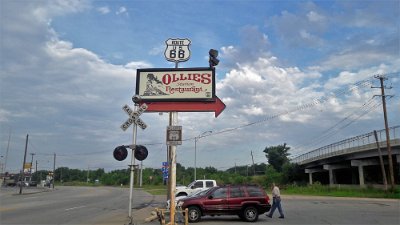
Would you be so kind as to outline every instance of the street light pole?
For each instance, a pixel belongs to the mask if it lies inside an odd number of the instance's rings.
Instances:
[[[211,130],[207,131],[206,131],[202,133],[196,137],[195,138],[195,160],[194,165],[195,163],[194,168],[194,180],[197,180],[197,141],[201,138],[205,136],[202,136],[209,133],[213,133],[212,132]]]
[[[197,149],[196,151],[197,147],[196,148],[197,144],[197,141],[198,137],[195,137],[195,158],[194,173],[194,180],[197,180],[197,176],[196,178],[197,174],[196,170],[197,168]]]

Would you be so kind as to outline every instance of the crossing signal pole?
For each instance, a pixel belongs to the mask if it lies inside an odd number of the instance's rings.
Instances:
[[[395,188],[394,172],[393,165],[392,155],[390,142],[390,138],[388,122],[387,116],[386,103],[386,99],[384,81],[388,79],[383,75],[377,75],[374,77],[380,80],[380,87],[371,87],[374,88],[379,88],[381,89],[381,93],[383,110],[385,127],[386,135],[387,150],[388,154],[389,168],[389,173],[391,185],[391,189],[394,190]]]

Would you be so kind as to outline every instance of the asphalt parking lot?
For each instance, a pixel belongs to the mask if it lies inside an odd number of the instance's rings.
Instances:
[[[285,219],[279,219],[279,214],[276,210],[272,218],[268,218],[265,214],[259,216],[259,220],[253,224],[292,224],[317,225],[321,224],[338,225],[364,225],[368,224],[381,225],[396,225],[400,224],[400,201],[392,199],[376,199],[354,198],[323,197],[307,196],[283,196],[282,204],[285,215]],[[207,216],[202,218],[198,224],[215,225],[247,225],[250,223],[242,221],[236,216]],[[146,223],[138,217],[137,224],[159,224],[158,220],[150,223]],[[147,213],[151,211],[150,209],[142,209],[141,219]]]

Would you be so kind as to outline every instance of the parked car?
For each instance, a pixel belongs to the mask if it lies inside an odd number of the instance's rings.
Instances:
[[[17,184],[15,175],[7,174],[4,178],[3,176],[3,181],[2,185],[5,186],[16,186]]]
[[[225,186],[213,187],[204,194],[199,196],[184,198],[178,201],[177,205],[183,209],[188,208],[188,216],[189,222],[196,222],[200,221],[201,217],[207,215],[237,215],[242,219],[249,222],[254,222],[258,220],[258,216],[270,210],[271,206],[269,197],[261,187],[256,185],[227,185]]]
[[[182,186],[176,187],[176,196],[187,196],[191,194],[200,190],[204,190],[217,186],[217,182],[214,180],[195,180],[187,186]]]
[[[35,181],[29,181],[28,185],[34,187],[38,186],[37,185],[37,182]]]

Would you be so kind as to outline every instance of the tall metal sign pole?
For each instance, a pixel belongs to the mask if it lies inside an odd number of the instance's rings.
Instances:
[[[167,138],[169,169],[169,189],[168,193],[170,196],[170,221],[169,225],[175,225],[175,200],[176,178],[176,147],[182,143],[182,127],[178,125],[178,112],[215,112],[215,118],[225,109],[225,105],[215,94],[215,71],[214,66],[218,64],[217,54],[217,50],[210,50],[210,67],[202,68],[178,68],[178,63],[186,61],[190,58],[190,53],[189,46],[191,42],[189,39],[169,39],[166,41],[167,47],[164,54],[168,61],[175,62],[175,69],[160,68],[152,69],[137,69],[136,93],[141,99],[140,104],[146,104],[148,108],[145,112],[169,112],[169,125],[167,128]]]
[[[191,42],[189,39],[168,39],[166,42],[167,46],[165,52],[165,56],[167,60],[175,62],[175,68],[178,68],[178,63],[186,61],[190,58],[190,53],[189,46]],[[175,225],[175,200],[176,178],[176,145],[168,145],[170,158],[170,168],[169,172],[170,174],[169,178],[170,204],[170,217],[171,225]],[[178,112],[173,111],[169,113],[169,126],[178,126]],[[168,140],[168,134],[167,137]]]

